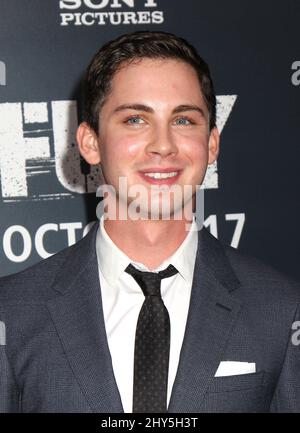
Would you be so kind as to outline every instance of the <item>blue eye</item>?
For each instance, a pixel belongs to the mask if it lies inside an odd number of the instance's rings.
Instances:
[[[187,118],[183,117],[176,119],[176,123],[179,125],[183,126],[190,125],[191,123]]]
[[[126,120],[126,123],[133,125],[137,125],[142,123],[143,121],[143,119],[139,118],[141,117],[135,116],[133,117],[132,117]]]

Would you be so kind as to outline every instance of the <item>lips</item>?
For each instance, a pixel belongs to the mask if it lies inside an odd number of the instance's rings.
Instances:
[[[144,175],[152,178],[159,179],[165,179],[169,178],[174,177],[179,173],[175,171],[176,172],[156,173],[155,172],[149,173],[144,173]]]
[[[140,171],[139,172],[140,176],[148,183],[152,184],[165,185],[170,185],[177,181],[179,177],[182,170],[177,168],[171,167],[167,168],[152,168]]]

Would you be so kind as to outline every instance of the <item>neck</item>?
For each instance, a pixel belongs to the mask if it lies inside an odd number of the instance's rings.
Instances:
[[[103,220],[105,229],[111,239],[131,260],[142,263],[151,270],[159,266],[161,263],[175,252],[184,240],[188,233],[187,227],[188,221],[183,219],[181,220],[141,220],[134,221],[130,220],[107,220]]]

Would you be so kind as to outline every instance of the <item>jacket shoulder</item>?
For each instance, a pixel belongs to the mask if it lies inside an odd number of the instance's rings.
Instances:
[[[200,247],[203,252],[203,258],[208,264],[211,270],[217,279],[231,291],[231,287],[239,287],[238,293],[248,302],[263,303],[267,305],[271,303],[286,305],[289,304],[294,306],[300,302],[300,283],[291,277],[277,270],[273,267],[258,259],[239,250],[225,244],[213,236],[205,227],[199,234]]]
[[[250,289],[258,294],[264,295],[276,299],[295,301],[300,303],[300,282],[295,279],[276,269],[272,266],[250,255],[244,253],[230,246],[223,246],[225,254],[231,266],[242,286]]]

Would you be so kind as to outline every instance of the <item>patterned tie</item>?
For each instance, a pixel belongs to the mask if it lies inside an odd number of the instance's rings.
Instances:
[[[169,360],[170,342],[170,321],[168,312],[162,300],[160,288],[162,279],[175,275],[178,271],[171,264],[164,270],[157,273],[140,271],[130,264],[125,270],[128,273],[135,279],[140,286],[145,296],[145,299],[140,311],[138,319],[135,340],[134,365],[133,402],[133,413],[162,413],[167,411],[167,391]]]

